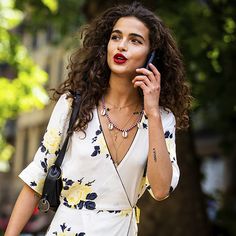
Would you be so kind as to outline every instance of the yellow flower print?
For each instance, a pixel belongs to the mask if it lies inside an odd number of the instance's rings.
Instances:
[[[44,136],[43,143],[42,143],[47,150],[50,154],[55,154],[57,150],[58,151],[61,139],[61,135],[59,131],[57,129],[54,128],[48,129]]]
[[[97,197],[97,193],[93,192],[92,191],[92,184],[95,180],[87,182],[88,183],[83,183],[83,178],[74,182],[73,180],[65,178],[62,178],[63,184],[62,196],[63,200],[63,204],[68,207],[78,209],[82,209],[83,207],[87,209],[92,210],[96,209],[96,202],[94,201]]]
[[[138,193],[138,197],[142,197],[141,196],[144,192],[145,191],[146,177],[144,177],[146,176],[142,177],[142,179],[141,179]]]
[[[56,157],[54,156],[50,156],[49,158],[45,158],[42,160],[41,161],[41,165],[45,173],[47,173],[48,170],[50,166],[51,166],[55,163]]]
[[[119,216],[124,217],[130,216],[128,215],[133,211],[130,209],[126,209],[128,210],[121,210],[120,214],[119,215]]]
[[[61,232],[56,234],[58,235],[56,236],[75,236],[75,233],[67,232]]]
[[[47,160],[48,168],[52,166],[55,162],[56,161],[56,157],[49,157]]]
[[[101,134],[98,138],[97,143],[100,148],[100,150],[101,154],[105,153],[107,150],[106,142],[105,141],[102,135]]]
[[[46,178],[42,178],[35,184],[37,184],[34,188],[35,191],[41,194],[42,194],[43,187],[45,179]]]
[[[66,233],[62,232],[57,234],[59,236],[66,236],[68,234]]]
[[[140,185],[140,191],[144,188],[146,180],[146,177],[142,177],[142,179]]]
[[[75,183],[67,190],[63,191],[62,195],[64,195],[65,196],[67,200],[69,205],[76,205],[81,201],[86,201],[86,198],[89,193],[91,193],[92,190],[90,186],[86,186],[82,184],[76,183]]]

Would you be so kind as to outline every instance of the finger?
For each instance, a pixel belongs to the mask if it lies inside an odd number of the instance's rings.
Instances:
[[[158,81],[154,82],[154,83],[149,80],[146,76],[136,76],[133,80],[132,82],[135,84],[137,82],[142,82],[146,85],[147,89],[151,92],[152,91],[156,91],[156,92],[160,90],[160,83]]]
[[[161,75],[157,68],[151,63],[150,62],[149,67],[152,71],[154,75],[156,83],[156,85],[160,86],[161,82]]]
[[[153,73],[156,78],[157,76],[160,77],[160,73],[156,67],[151,63],[150,62],[149,66]]]
[[[134,84],[134,86],[135,88],[140,87],[143,91],[144,92],[147,88],[146,84],[144,82],[140,81],[136,81]]]
[[[156,80],[153,72],[145,68],[137,68],[136,71],[138,73],[140,73],[148,77],[150,81],[155,81]]]
[[[138,87],[140,87],[142,89],[144,96],[146,94],[147,95],[151,94],[152,88],[151,90],[148,86],[144,85],[146,84],[140,81],[137,81],[135,84],[136,89]]]
[[[146,76],[139,75],[141,76],[137,76],[131,81],[134,83],[137,81],[143,81],[146,85],[147,86],[152,86],[152,81],[151,83],[150,79]]]

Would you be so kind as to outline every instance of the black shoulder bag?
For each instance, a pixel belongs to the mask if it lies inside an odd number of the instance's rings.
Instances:
[[[70,119],[69,126],[67,131],[67,135],[62,147],[54,164],[48,169],[46,178],[44,183],[42,195],[38,205],[38,209],[42,212],[48,212],[49,209],[53,211],[56,211],[60,203],[60,195],[62,188],[61,169],[61,165],[63,161],[66,152],[69,139],[73,132],[73,127],[79,112],[80,106],[80,95],[77,91],[77,93],[75,93],[74,98],[72,105],[72,113]]]

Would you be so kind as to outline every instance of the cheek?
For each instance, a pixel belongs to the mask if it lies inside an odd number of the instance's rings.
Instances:
[[[109,62],[111,60],[112,56],[113,49],[111,44],[109,43],[108,42],[107,49],[107,61]]]
[[[109,39],[107,46],[107,50],[108,54],[111,54],[114,50],[115,46],[113,42],[110,40]]]
[[[138,56],[136,59],[138,67],[142,67],[145,63],[147,59],[148,54],[147,53],[146,51],[144,52],[139,55]]]

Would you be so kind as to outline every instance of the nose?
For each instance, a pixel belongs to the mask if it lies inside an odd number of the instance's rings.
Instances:
[[[121,40],[119,44],[118,43],[118,47],[117,47],[119,51],[127,51],[127,44],[126,40]]]

